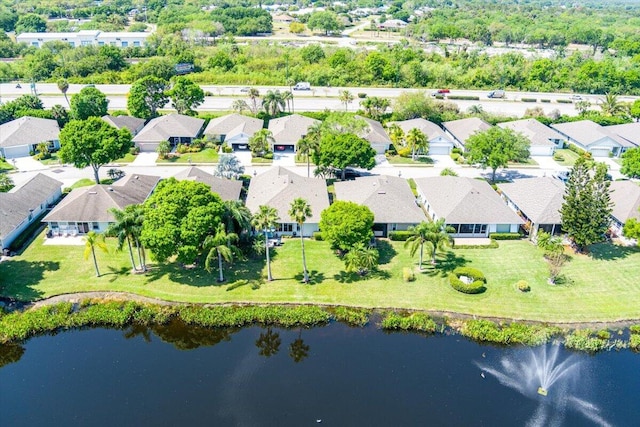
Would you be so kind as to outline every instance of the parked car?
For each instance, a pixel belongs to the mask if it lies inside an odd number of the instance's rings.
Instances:
[[[293,90],[311,90],[311,86],[309,82],[299,82],[294,85]]]
[[[242,87],[240,90],[240,92],[245,92],[243,93],[249,92],[250,88],[248,87]]]
[[[570,171],[559,171],[553,175],[553,177],[565,183],[568,181],[570,175]]]
[[[505,98],[506,94],[504,90],[494,90],[490,92],[489,92],[487,96],[489,98],[496,99],[500,99]]]
[[[571,96],[571,100],[576,101],[582,101],[583,99],[582,95],[574,94]]]
[[[353,180],[358,177],[362,176],[362,173],[358,171],[351,168],[345,168],[345,179],[348,180]],[[337,168],[334,172],[335,177],[340,178],[341,178],[342,174],[342,170]]]

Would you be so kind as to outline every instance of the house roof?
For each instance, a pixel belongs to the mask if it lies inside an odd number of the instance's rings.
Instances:
[[[468,118],[445,122],[443,122],[443,127],[458,141],[463,145],[465,145],[468,138],[477,132],[485,131],[491,128],[491,125],[479,118],[475,117]]]
[[[18,227],[28,216],[31,209],[35,210],[37,208],[57,191],[59,191],[63,183],[57,180],[40,173],[39,173],[23,185],[14,189],[10,192],[6,193],[0,193],[0,238],[6,236]]]
[[[561,216],[559,211],[564,201],[565,185],[559,180],[549,177],[538,177],[532,178],[519,179],[511,183],[498,184],[498,187],[506,197],[512,201],[518,208],[525,215],[533,222],[537,224],[562,224]]]
[[[391,144],[390,138],[386,131],[380,122],[365,117],[359,116],[354,116],[358,119],[361,119],[365,121],[367,125],[363,132],[362,137],[371,143],[376,144],[384,143],[385,144]]]
[[[288,223],[293,222],[288,213],[292,201],[296,198],[301,197],[308,201],[312,210],[312,216],[307,219],[307,223],[320,223],[320,213],[329,206],[329,198],[325,180],[317,178],[309,178],[298,175],[284,167],[273,167],[267,171],[252,178],[248,191],[246,205],[251,212],[257,212],[260,205],[267,205],[276,209],[282,223]]]
[[[168,115],[157,117],[149,121],[146,125],[133,139],[134,142],[158,142],[167,140],[171,137],[189,137],[193,138],[197,137],[204,123],[203,119],[188,116],[174,113]]]
[[[612,216],[623,223],[632,218],[635,218],[640,221],[640,213],[638,209],[640,208],[640,185],[632,181],[615,181],[610,183],[610,198],[613,204]]]
[[[590,120],[582,120],[581,121],[553,124],[551,126],[563,134],[577,142],[583,146],[587,147],[607,137],[623,147],[634,147],[636,146],[627,140],[608,130],[604,127]]]
[[[384,175],[380,176],[359,177],[352,181],[335,182],[334,186],[337,199],[350,201],[367,206],[373,213],[375,223],[418,223],[426,219],[422,210],[418,205],[407,181],[403,178]]]
[[[25,116],[0,125],[0,147],[10,147],[28,145],[35,145],[47,141],[58,140],[60,131],[58,124],[56,120]]]
[[[552,129],[535,119],[531,118],[529,119],[517,120],[498,124],[499,127],[503,128],[507,128],[521,134],[529,140],[531,146],[542,146],[551,147],[556,145],[552,140],[564,140],[564,136],[558,132]]]
[[[431,141],[436,139],[440,137],[448,141],[452,142],[450,136],[446,134],[442,128],[436,124],[432,122],[422,118],[416,118],[408,120],[393,122],[389,122],[388,125],[397,124],[406,134],[412,129],[417,128],[426,135],[428,140]]]
[[[301,138],[307,134],[309,127],[316,123],[320,123],[321,121],[295,114],[270,120],[268,126],[269,132],[270,130],[276,143],[281,143],[296,144]]]
[[[615,134],[628,141],[636,146],[640,146],[640,122],[635,122],[631,123],[617,125],[613,125],[604,127],[604,129],[611,133]]]
[[[145,120],[135,117],[124,115],[116,116],[106,115],[101,118],[114,127],[118,129],[125,128],[129,130],[132,135],[136,135],[140,129],[144,126]]]
[[[450,176],[438,176],[434,177],[420,178],[415,179],[418,191],[423,194],[437,216],[444,219],[450,224],[522,224],[523,220],[514,212],[510,209],[486,181],[476,179]]]
[[[391,19],[377,25],[380,27],[393,28],[403,28],[407,26],[407,22],[397,19]]]
[[[123,209],[129,205],[143,203],[153,191],[160,179],[158,176],[139,175],[133,174],[125,177],[111,185],[102,184],[74,189],[43,219],[44,222],[59,221],[100,222],[114,222],[114,216],[108,211],[112,208]]]
[[[205,135],[226,135],[226,139],[228,139],[239,134],[244,134],[251,136],[263,128],[263,120],[235,113],[233,114],[225,115],[211,120],[207,126],[204,132]]]
[[[242,182],[240,181],[221,178],[208,173],[197,167],[190,167],[174,175],[175,178],[180,181],[185,180],[190,180],[203,183],[209,186],[212,192],[217,193],[223,201],[230,200],[239,200],[242,188]]]

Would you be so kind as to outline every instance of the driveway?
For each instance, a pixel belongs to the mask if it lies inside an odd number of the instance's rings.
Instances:
[[[291,166],[295,166],[295,153],[291,152],[274,152],[273,161],[273,165],[289,167]]]
[[[460,167],[460,166],[456,164],[454,160],[449,156],[451,155],[430,155],[431,158],[434,162],[434,167],[441,168],[450,168],[455,169],[456,167]]]
[[[140,152],[129,166],[155,166],[158,155],[156,152]]]
[[[554,171],[567,170],[569,169],[564,166],[559,165],[554,159],[553,161],[553,156],[531,156],[532,159],[538,163],[540,169],[545,169]]]
[[[47,169],[47,167],[40,162],[36,160],[31,157],[18,157],[8,161],[12,164],[20,171],[23,172],[33,171]]]
[[[252,155],[251,151],[235,151],[233,154],[237,157],[241,164],[246,167],[250,167],[252,164]]]

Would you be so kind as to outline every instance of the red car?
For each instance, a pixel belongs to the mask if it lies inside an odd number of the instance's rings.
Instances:
[[[443,95],[451,93],[449,89],[438,89],[432,93],[432,96]]]

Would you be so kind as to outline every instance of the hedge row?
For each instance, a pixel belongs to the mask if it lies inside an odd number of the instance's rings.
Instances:
[[[451,100],[474,100],[476,101],[480,99],[480,97],[478,96],[457,95],[456,95],[448,95],[447,98]]]
[[[569,104],[572,103],[572,100],[566,99],[557,99],[556,102],[559,103]]]
[[[459,245],[457,244],[453,247],[456,249],[495,249],[499,247],[498,243],[495,239],[491,239],[489,245]]]
[[[395,241],[405,241],[410,237],[414,234],[413,233],[409,231],[401,230],[403,231],[393,231],[389,232],[388,236],[390,240]]]
[[[521,101],[524,102],[529,102],[536,103],[537,101],[537,99],[535,98],[522,98]]]
[[[517,240],[523,237],[522,236],[522,235],[518,233],[490,233],[490,238],[496,240]]]

